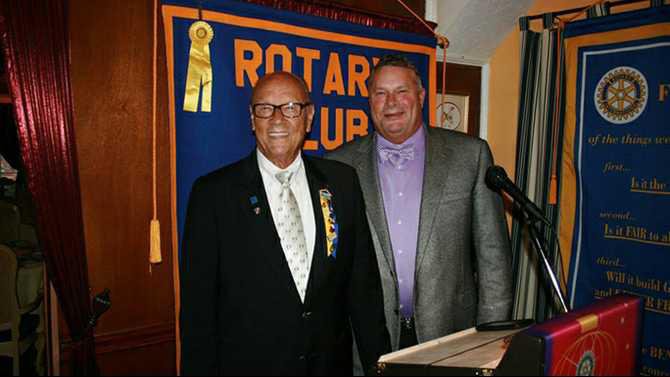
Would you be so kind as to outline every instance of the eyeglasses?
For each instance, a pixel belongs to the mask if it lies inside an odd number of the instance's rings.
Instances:
[[[296,118],[302,115],[303,109],[311,105],[311,102],[306,102],[302,103],[298,102],[290,102],[280,105],[276,105],[265,103],[260,103],[251,105],[252,114],[257,118],[268,119],[274,116],[276,109],[280,109],[282,115],[287,118]]]

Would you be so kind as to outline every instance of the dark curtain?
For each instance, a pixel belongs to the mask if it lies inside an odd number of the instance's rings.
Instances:
[[[560,187],[560,157],[562,152],[565,78],[563,33],[561,27],[556,27],[555,14],[549,13],[543,15],[543,32],[530,31],[529,18],[522,17],[519,22],[521,31],[521,73],[515,179],[518,187],[545,212],[545,217],[552,222],[552,229],[546,227],[542,229],[549,260],[560,281],[565,282],[567,272],[563,270],[555,231],[559,222],[559,207],[551,198],[552,175],[555,180],[555,188]],[[540,323],[556,314],[555,295],[530,243],[530,239],[526,229],[519,220],[520,216],[515,216],[512,228],[512,245],[515,282],[515,298],[514,317],[519,318],[534,318]],[[588,18],[599,17],[609,14],[609,7],[605,4],[594,6],[588,10]]]
[[[38,229],[49,278],[55,288],[64,317],[74,341],[72,353],[73,375],[97,374],[94,343],[91,330],[86,327],[91,314],[88,277],[81,208],[80,191],[73,122],[73,109],[70,83],[68,13],[66,0],[3,0],[0,4],[0,33],[8,76],[10,94],[13,100],[21,150],[29,188],[36,206]]]
[[[555,130],[560,120],[555,117],[562,112],[556,106],[557,102],[562,104],[562,83],[557,84],[556,79],[558,70],[562,70],[562,35],[561,30],[553,27],[553,14],[547,14],[544,18],[544,30],[540,32],[530,31],[527,18],[520,19],[522,43],[521,85],[516,158],[517,163],[515,175],[517,184],[532,201],[545,210],[545,216],[555,222],[556,208],[548,202],[552,171],[552,166],[559,152],[555,147],[559,142]],[[512,233],[512,245],[516,284],[515,317],[533,318],[541,322],[547,318],[550,300],[547,296],[552,297],[553,292],[547,289],[549,285],[536,256],[536,252],[530,243],[526,229],[518,219],[522,217],[518,214],[513,222]],[[545,240],[550,240],[547,249],[549,261],[554,262],[554,270],[558,265],[559,259],[555,252],[553,234],[545,228],[543,234]]]

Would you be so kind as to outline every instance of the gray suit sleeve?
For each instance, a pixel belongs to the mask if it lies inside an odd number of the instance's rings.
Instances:
[[[480,149],[477,180],[474,192],[473,205],[473,222],[472,227],[478,275],[478,290],[479,294],[477,316],[478,323],[509,319],[511,312],[513,296],[512,287],[511,252],[507,224],[504,213],[502,197],[487,186],[485,182],[486,169],[494,163],[488,144],[483,142]]]

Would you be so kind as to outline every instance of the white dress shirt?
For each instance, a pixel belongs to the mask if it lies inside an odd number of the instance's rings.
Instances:
[[[257,148],[257,159],[272,215],[275,222],[278,217],[278,210],[281,205],[281,201],[280,197],[282,186],[275,176],[278,172],[291,171],[294,175],[291,179],[290,187],[297,201],[303,225],[303,230],[306,238],[308,269],[308,275],[311,268],[311,262],[313,257],[316,234],[316,229],[314,211],[305,169],[301,154],[285,169],[281,169],[275,165],[268,159]]]

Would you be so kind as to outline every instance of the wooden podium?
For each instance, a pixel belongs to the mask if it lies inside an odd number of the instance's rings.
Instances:
[[[425,376],[474,375],[481,376],[506,375],[638,375],[643,303],[639,297],[621,295],[599,301],[587,307],[562,315],[544,323],[521,329],[497,331],[478,331],[473,328],[382,356],[377,364],[380,375],[417,375]]]

